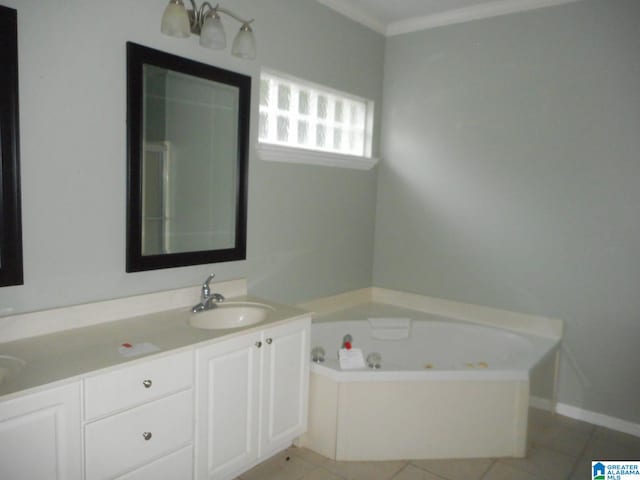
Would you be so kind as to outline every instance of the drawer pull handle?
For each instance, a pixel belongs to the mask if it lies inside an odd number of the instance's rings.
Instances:
[[[149,440],[152,438],[152,433],[150,432],[144,432],[143,435],[144,440],[148,441]]]
[[[152,380],[147,379],[142,382],[145,388],[149,389],[152,385]]]
[[[271,343],[272,345],[272,340],[273,342],[272,338],[267,338],[266,341],[266,343],[270,345]]]
[[[262,344],[262,342],[261,341],[257,341],[256,340],[255,345],[257,348],[261,348]]]

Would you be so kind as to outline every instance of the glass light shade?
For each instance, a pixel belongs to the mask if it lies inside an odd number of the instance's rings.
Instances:
[[[190,36],[190,23],[188,14],[181,0],[172,0],[167,6],[162,17],[161,30],[162,33],[172,37],[185,38]]]
[[[223,25],[218,15],[210,15],[212,16],[207,16],[201,29],[200,38],[199,42],[201,46],[213,49],[222,49],[226,48],[226,36]]]
[[[251,29],[248,24],[244,24],[241,28],[234,40],[231,52],[234,56],[245,59],[255,59],[256,55],[256,45],[255,38]]]

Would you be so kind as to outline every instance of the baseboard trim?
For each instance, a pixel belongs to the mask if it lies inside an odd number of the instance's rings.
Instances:
[[[563,403],[557,403],[554,409],[553,402],[548,399],[532,396],[530,399],[530,406],[534,408],[550,411],[554,411],[559,414],[571,418],[625,433],[635,436],[640,437],[640,424],[584,409]]]

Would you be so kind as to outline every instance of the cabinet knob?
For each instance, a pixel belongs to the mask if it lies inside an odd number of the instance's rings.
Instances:
[[[142,382],[145,388],[150,388],[152,385],[152,380],[148,379]]]
[[[150,432],[145,432],[141,435],[143,435],[144,440],[148,441],[149,440],[152,438],[152,433]]]
[[[261,348],[262,344],[262,342],[261,341],[257,341],[256,340],[255,345],[257,348]]]
[[[272,345],[272,340],[273,342],[272,338],[268,338],[264,341],[266,341],[266,343],[270,345],[271,343]]]

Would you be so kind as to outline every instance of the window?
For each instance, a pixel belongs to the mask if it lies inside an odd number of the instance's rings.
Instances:
[[[376,160],[371,158],[373,114],[373,102],[368,100],[305,81],[269,71],[263,71],[261,75],[260,90],[260,100],[259,137],[261,156],[268,160],[291,161],[326,164],[356,168],[369,168],[374,165]]]

